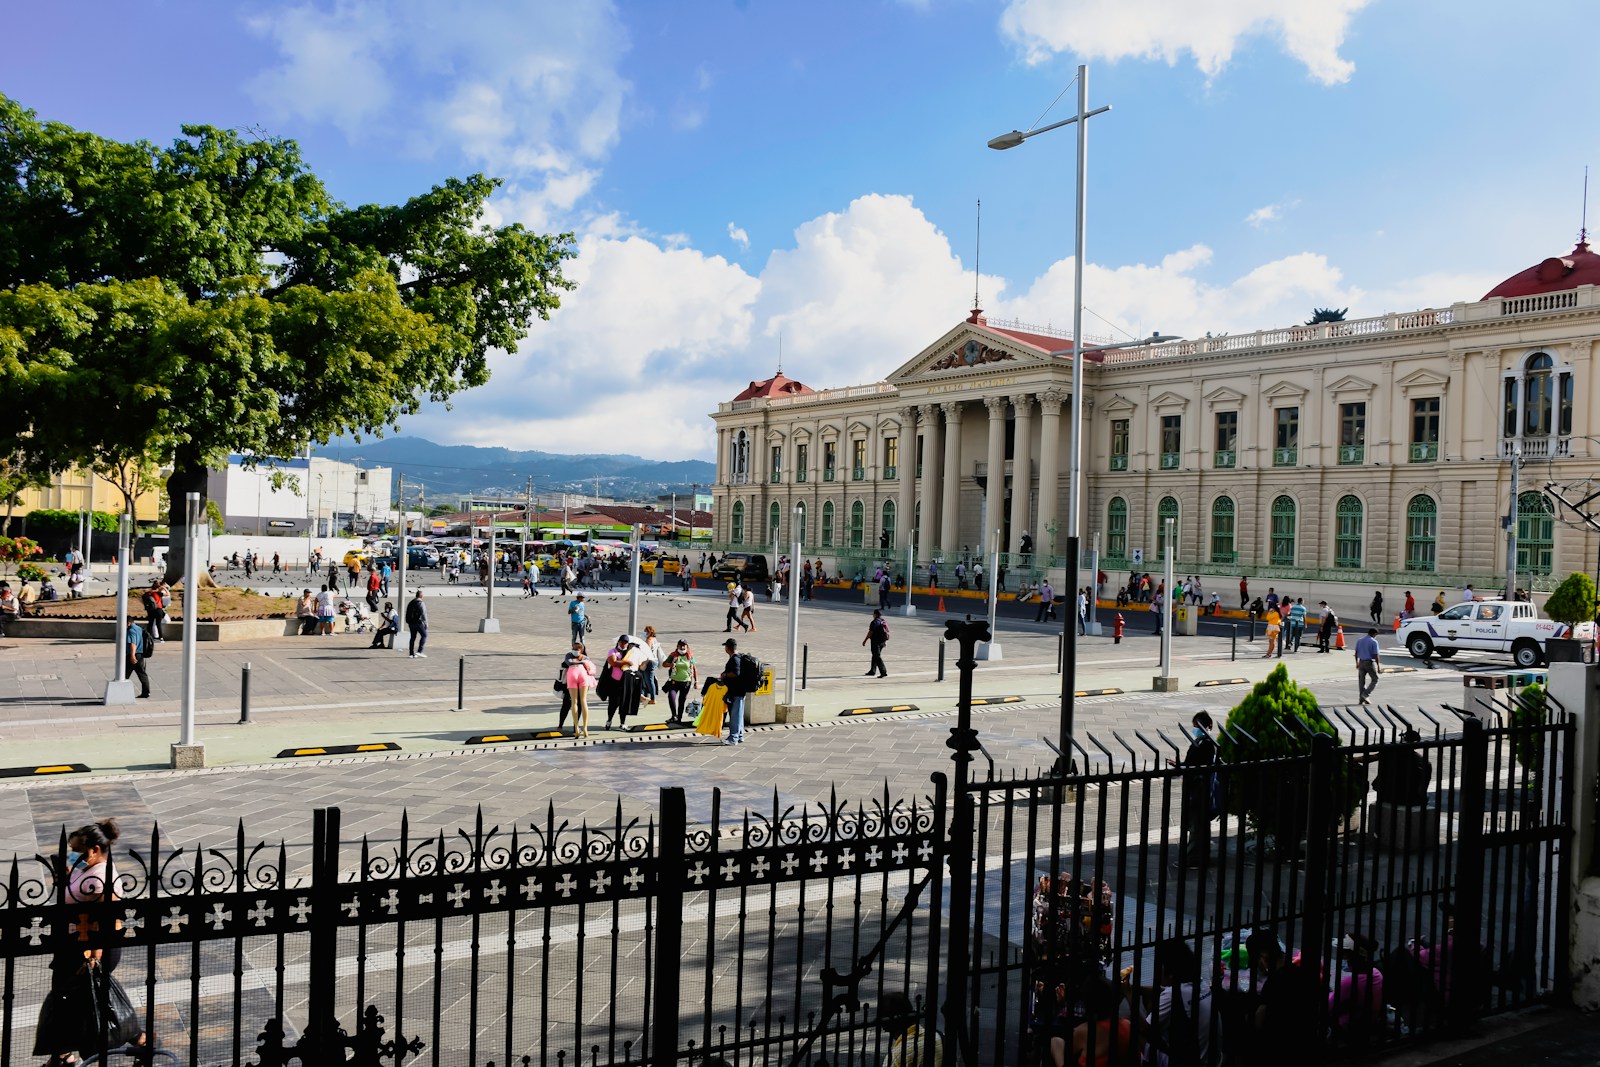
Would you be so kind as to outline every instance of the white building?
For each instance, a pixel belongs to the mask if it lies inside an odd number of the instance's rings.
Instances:
[[[365,467],[316,455],[264,461],[253,467],[246,466],[247,456],[231,455],[226,469],[211,471],[208,487],[209,498],[216,502],[222,513],[225,532],[262,535],[277,533],[304,535],[309,525],[314,525],[316,536],[330,536],[353,523],[358,532],[381,528],[398,521],[392,491],[393,473],[390,467]]]

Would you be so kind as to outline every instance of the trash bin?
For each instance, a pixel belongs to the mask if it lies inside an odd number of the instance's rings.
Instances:
[[[1514,688],[1511,673],[1491,673],[1467,674],[1463,676],[1464,688],[1463,709],[1476,717],[1487,726],[1499,725],[1505,713],[1504,708],[1495,706],[1509,704]]]
[[[752,725],[771,724],[776,722],[776,711],[773,687],[773,675],[770,667],[763,670],[761,686],[753,693],[747,695],[745,711],[746,723]]]
[[[1173,613],[1173,618],[1174,635],[1194,636],[1197,631],[1197,609],[1191,605],[1175,605]]]
[[[652,570],[649,576],[648,584],[656,587],[660,587],[666,585],[670,577],[663,566],[658,563]]]

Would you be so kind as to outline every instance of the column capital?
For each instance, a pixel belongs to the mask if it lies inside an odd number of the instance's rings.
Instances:
[[[903,424],[915,424],[918,416],[918,409],[916,406],[908,405],[897,408],[897,412]]]
[[[920,414],[920,418],[925,421],[936,420],[940,409],[940,405],[933,403],[920,405],[917,409]]]
[[[938,405],[944,414],[947,423],[955,424],[961,421],[964,404],[960,401],[946,401]]]
[[[988,411],[991,420],[1004,420],[1009,401],[1006,396],[989,396],[984,398],[983,402]]]
[[[1019,415],[1031,412],[1031,408],[1033,403],[1034,398],[1032,394],[1026,393],[1015,394],[1010,397],[1010,402]]]
[[[1067,393],[1055,388],[1049,388],[1038,394],[1043,414],[1059,414],[1060,405],[1067,399]]]

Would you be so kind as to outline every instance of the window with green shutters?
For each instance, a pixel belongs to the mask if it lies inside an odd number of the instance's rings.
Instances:
[[[778,543],[781,532],[781,507],[776,501],[769,506],[768,543]]]
[[[825,501],[822,507],[820,534],[820,542],[822,547],[832,547],[834,543],[834,529],[835,507],[832,501]]]
[[[1112,419],[1111,423],[1110,436],[1110,469],[1114,471],[1124,471],[1128,469],[1129,433],[1129,419]]]
[[[1360,568],[1362,561],[1364,513],[1362,501],[1354,495],[1347,495],[1340,498],[1336,507],[1335,566],[1341,568]]]
[[[742,544],[744,540],[744,530],[745,508],[743,501],[736,501],[733,505],[731,512],[730,531],[730,542],[734,544]]]
[[[886,500],[882,506],[881,517],[880,534],[888,534],[888,544],[893,548],[896,534],[896,503],[892,500]]]
[[[1238,411],[1216,412],[1215,419],[1214,466],[1218,468],[1233,468],[1237,464]]]
[[[1167,496],[1162,498],[1158,504],[1156,526],[1156,564],[1164,560],[1167,544],[1167,520],[1172,519],[1175,537],[1178,529],[1179,505],[1175,497]],[[1173,551],[1176,559],[1178,549],[1174,543]]]
[[[1425,494],[1412,497],[1407,507],[1406,552],[1405,566],[1407,571],[1430,572],[1436,571],[1437,505],[1433,499]]]
[[[863,548],[864,532],[864,505],[862,501],[858,500],[851,505],[850,522],[850,548]]]
[[[797,540],[804,546],[807,541],[807,507],[805,501],[796,503],[795,513],[791,535],[791,540]]]
[[[1296,505],[1293,499],[1285,494],[1274,498],[1270,513],[1271,535],[1270,563],[1275,566],[1294,566],[1296,550]]]
[[[1128,506],[1126,500],[1121,497],[1115,497],[1109,502],[1107,514],[1107,554],[1110,559],[1127,560]]]
[[[1554,544],[1554,509],[1551,500],[1542,493],[1530,492],[1518,495],[1518,518],[1517,569],[1519,574],[1550,575],[1553,570]]]
[[[1236,559],[1236,505],[1230,496],[1219,496],[1213,503],[1211,519],[1211,561],[1215,563],[1233,563]]]

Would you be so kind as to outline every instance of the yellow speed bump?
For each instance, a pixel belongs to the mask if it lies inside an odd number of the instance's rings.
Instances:
[[[7,768],[0,768],[0,778],[8,778],[46,776],[76,773],[86,773],[91,769],[86,765],[79,763],[70,764],[42,765]]]
[[[1126,691],[1120,688],[1110,687],[1090,690],[1081,690],[1075,691],[1075,696],[1079,697],[1121,695]]]
[[[371,743],[292,748],[279,751],[276,758],[287,758],[353,754],[390,751],[399,751],[402,746],[393,742]]]
[[[470,745],[555,739],[564,736],[560,730],[545,730],[541,731],[520,731],[504,733],[472,736],[467,738],[464,743]]]
[[[1230,678],[1232,679],[1209,680],[1195,683],[1195,687],[1207,687],[1236,684],[1244,684],[1248,682],[1248,679],[1242,678]]]
[[[980,706],[1021,702],[1023,697],[1015,695],[1008,696],[974,698],[971,702],[973,706]]]
[[[838,717],[845,717],[913,711],[919,710],[919,706],[914,704],[898,704],[892,705],[849,708],[841,710]]]

